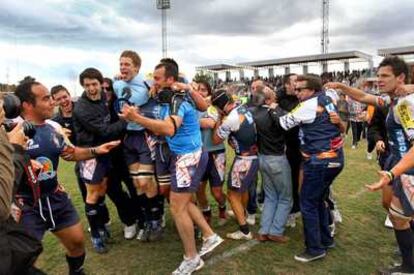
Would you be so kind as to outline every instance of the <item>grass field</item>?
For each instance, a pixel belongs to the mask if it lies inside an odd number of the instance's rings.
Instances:
[[[206,267],[197,274],[372,274],[380,267],[388,266],[393,260],[393,254],[395,243],[392,231],[383,226],[385,213],[381,206],[381,200],[380,193],[370,193],[365,191],[364,184],[372,182],[376,179],[377,166],[375,160],[366,160],[365,150],[365,142],[356,150],[351,150],[349,143],[351,138],[347,138],[345,150],[346,162],[345,168],[334,184],[334,192],[341,212],[343,216],[343,223],[338,226],[336,238],[336,248],[332,249],[324,260],[305,264],[297,262],[293,259],[294,254],[303,251],[303,239],[301,222],[294,228],[287,229],[286,234],[291,238],[287,244],[281,245],[273,243],[262,243],[239,241],[226,240],[206,261]],[[163,240],[156,243],[141,243],[135,240],[124,241],[122,227],[111,203],[107,200],[111,213],[114,244],[110,245],[110,253],[101,256],[92,251],[87,231],[87,247],[88,253],[85,267],[88,274],[168,274],[175,269],[182,259],[182,247],[173,224],[168,214],[166,232]],[[52,234],[47,234],[44,240],[44,251],[38,261],[38,266],[49,274],[66,274],[67,270],[63,249]],[[60,180],[71,195],[74,203],[78,210],[85,228],[87,228],[81,198],[75,182],[72,164],[62,161],[60,169]],[[237,229],[236,221],[229,221],[226,225],[214,228],[222,237],[227,232]],[[216,218],[217,214],[216,205],[213,209]],[[257,233],[258,224],[252,230]]]

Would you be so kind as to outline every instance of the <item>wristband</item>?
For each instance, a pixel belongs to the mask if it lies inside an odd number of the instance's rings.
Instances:
[[[96,147],[92,147],[91,149],[90,147],[90,152],[93,157],[99,156],[98,155]]]
[[[385,171],[385,173],[392,183],[393,179],[394,181],[395,176],[391,171]]]

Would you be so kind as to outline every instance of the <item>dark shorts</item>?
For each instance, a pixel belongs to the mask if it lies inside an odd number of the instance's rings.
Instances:
[[[33,206],[32,202],[23,200],[24,205],[23,206],[21,221],[28,233],[35,237],[36,239],[41,240],[48,229],[52,232],[56,232],[74,225],[80,221],[78,214],[73,205],[67,193],[59,190],[56,192],[44,197]]]
[[[203,176],[202,181],[209,181],[210,186],[213,187],[217,187],[222,186],[224,182],[225,168],[226,159],[225,150],[223,149],[224,150],[220,150],[209,152],[208,153],[208,161],[206,170]]]
[[[410,175],[404,174],[399,177],[396,178],[393,183],[393,192],[396,197],[400,200],[404,214],[405,216],[409,217],[414,216],[414,176]]]
[[[172,154],[167,143],[163,142],[164,143],[157,143],[156,147],[155,148],[155,175],[157,182],[160,187],[163,186],[170,186],[171,184],[171,175],[170,168],[172,164]]]
[[[145,130],[140,131],[128,131],[127,135],[124,141],[124,153],[125,161],[128,166],[132,164],[137,163],[148,165],[153,164],[153,161],[151,157],[151,152],[148,145],[146,138]]]
[[[104,178],[108,176],[111,168],[111,163],[110,158],[106,157],[104,158],[96,158],[87,160],[79,161],[79,172],[81,180],[86,184],[100,184]]]
[[[251,184],[254,184],[259,165],[258,157],[245,157],[235,156],[231,169],[229,173],[227,182],[228,184],[228,189],[238,192],[242,193],[246,192]]]
[[[201,180],[206,168],[208,160],[208,153],[201,150],[195,152],[181,155],[176,155],[172,153],[172,165],[170,166],[171,180],[171,191],[178,193],[193,193],[197,192],[201,182]]]

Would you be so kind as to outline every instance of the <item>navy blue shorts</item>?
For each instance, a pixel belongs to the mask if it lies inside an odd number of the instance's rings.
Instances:
[[[202,179],[203,182],[208,181],[211,187],[218,187],[222,186],[224,182],[225,168],[226,159],[225,150],[223,149],[224,150],[220,150],[209,152],[208,153],[208,162],[207,167]]]
[[[33,202],[28,200],[23,200],[23,205],[21,221],[28,233],[35,237],[36,239],[41,240],[48,229],[52,232],[57,232],[61,230],[72,226],[80,222],[78,214],[71,201],[67,193],[60,190],[58,190],[53,193],[44,197],[33,206]]]
[[[258,157],[254,156],[245,157],[235,156],[231,169],[229,173],[227,182],[228,184],[228,189],[238,192],[243,193],[247,191],[250,185],[254,183],[258,169],[259,165]]]
[[[100,184],[105,177],[107,177],[112,167],[111,162],[109,157],[100,157],[96,158],[87,160],[79,161],[79,171],[81,180],[86,184]]]
[[[132,164],[137,163],[148,165],[153,164],[153,161],[151,157],[151,151],[149,148],[146,137],[145,130],[140,131],[128,131],[125,139],[123,143],[124,145],[124,155],[125,161],[128,166]]]
[[[206,168],[208,160],[208,153],[201,150],[201,149],[195,152],[181,155],[176,155],[172,153],[172,165],[170,166],[171,178],[171,191],[178,193],[193,193],[197,192],[201,182],[201,180]]]
[[[167,143],[163,143],[158,143],[155,148],[156,148],[155,153],[155,172],[157,176],[162,176],[168,174],[170,174],[170,170],[171,158],[172,154]]]

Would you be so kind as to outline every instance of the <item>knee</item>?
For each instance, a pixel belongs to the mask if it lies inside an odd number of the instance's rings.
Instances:
[[[73,237],[73,238],[67,248],[69,253],[68,254],[72,256],[77,256],[82,255],[85,251],[85,242],[83,234],[79,234],[78,236]]]

